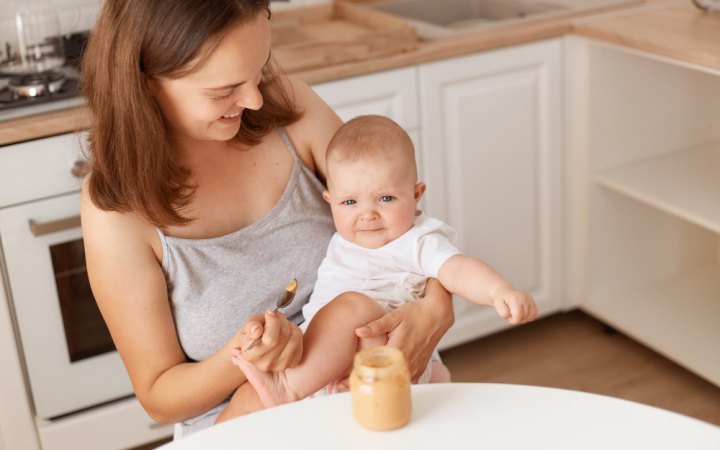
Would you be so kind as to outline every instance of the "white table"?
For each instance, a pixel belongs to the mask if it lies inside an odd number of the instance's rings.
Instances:
[[[720,450],[720,427],[664,410],[628,401],[575,391],[518,385],[455,383],[413,386],[413,414],[411,422],[403,428],[387,432],[376,432],[365,430],[353,421],[349,393],[302,401],[266,410],[229,421],[163,446],[162,450],[203,449],[285,449],[289,450],[314,449],[410,450],[425,449],[441,450],[458,449],[671,449]]]

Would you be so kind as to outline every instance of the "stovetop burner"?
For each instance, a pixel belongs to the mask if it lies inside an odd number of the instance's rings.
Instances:
[[[53,70],[45,72],[32,74],[11,76],[8,81],[8,89],[18,98],[37,97],[58,92],[64,83],[66,78],[64,74],[57,70]]]
[[[39,74],[16,76],[0,79],[0,120],[53,110],[57,108],[73,106],[81,104],[79,74],[76,68],[67,66],[56,70]]]

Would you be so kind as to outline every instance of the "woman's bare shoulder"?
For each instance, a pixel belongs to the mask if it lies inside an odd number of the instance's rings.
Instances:
[[[94,203],[89,192],[88,182],[84,182],[81,191],[81,203],[80,208],[82,229],[86,250],[106,251],[121,252],[132,249],[136,251],[142,249],[146,252],[150,249],[157,253],[159,244],[155,227],[137,214],[130,212],[120,212],[103,210]]]

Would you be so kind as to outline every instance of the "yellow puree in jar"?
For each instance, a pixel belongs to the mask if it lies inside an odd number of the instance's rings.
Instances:
[[[377,430],[389,430],[401,427],[409,422],[411,415],[411,398],[410,377],[402,353],[397,349],[385,346],[380,346],[364,350],[358,353],[355,358],[354,368],[350,378],[353,415],[357,422],[368,429]]]

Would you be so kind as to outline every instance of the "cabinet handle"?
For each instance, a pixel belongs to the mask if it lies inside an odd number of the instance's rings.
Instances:
[[[31,219],[29,221],[29,226],[32,233],[36,237],[80,227],[81,223],[81,219],[79,215],[48,222],[37,222]]]
[[[164,423],[152,422],[149,424],[149,428],[152,429],[161,429],[166,427],[170,424]]]

